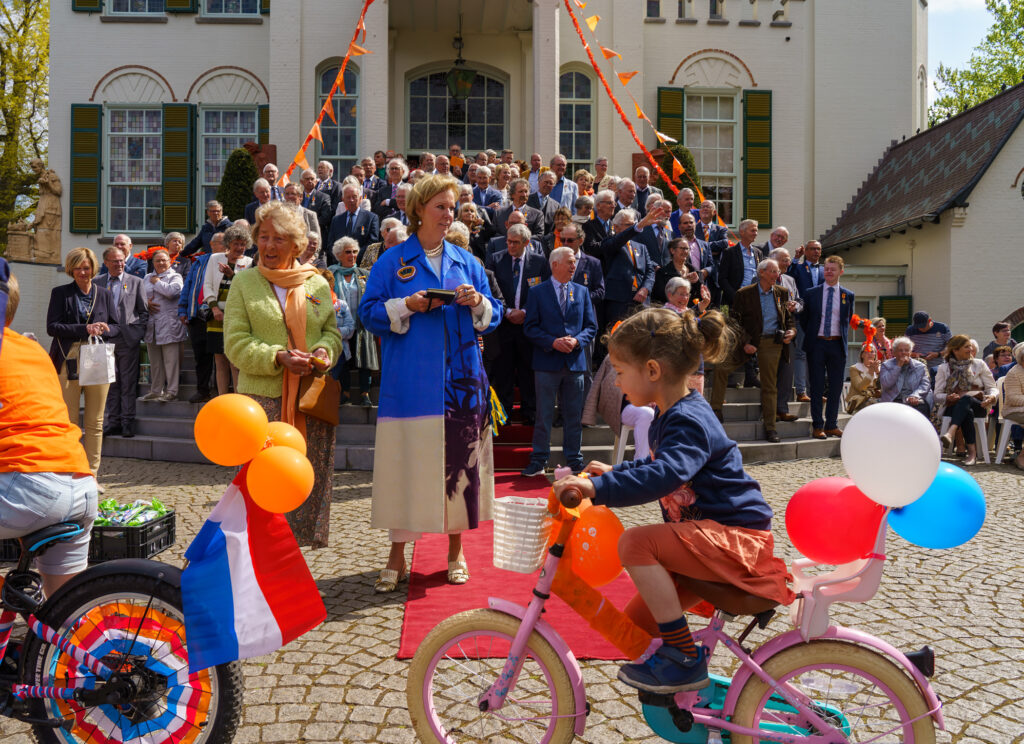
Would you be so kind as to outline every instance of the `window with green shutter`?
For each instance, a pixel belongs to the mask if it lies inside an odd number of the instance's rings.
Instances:
[[[901,336],[912,321],[913,311],[913,301],[911,295],[901,295],[897,296],[880,296],[878,300],[878,312],[886,321],[886,336],[890,338]]]
[[[163,200],[161,226],[163,232],[174,231],[195,232],[196,134],[196,108],[194,104],[175,103],[163,105],[162,155],[162,196]]]
[[[684,141],[684,125],[685,121],[684,106],[684,88],[658,87],[657,92],[657,127],[659,131],[681,143]]]
[[[102,123],[103,109],[102,105],[82,104],[71,104],[71,141],[70,216],[69,232],[89,234],[100,232],[101,224],[100,196],[101,192],[102,157]]]
[[[260,0],[260,14],[269,14],[270,10],[270,0]]]
[[[198,6],[198,0],[165,0],[165,10],[169,13],[197,13],[199,9]]]
[[[772,162],[771,141],[772,137],[771,124],[772,91],[762,91],[746,90],[743,94],[744,109],[743,124],[744,157],[743,176],[743,214],[745,218],[757,220],[759,227],[767,228],[772,226],[772,187],[771,178]]]
[[[90,13],[103,11],[103,0],[72,0],[71,6],[73,11],[78,12],[88,12]]]
[[[258,120],[257,122],[258,144],[262,145],[269,144],[269,105],[259,105],[257,108],[257,114]]]

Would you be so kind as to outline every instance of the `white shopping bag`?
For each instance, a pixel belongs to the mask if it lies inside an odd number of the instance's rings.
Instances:
[[[116,380],[115,345],[105,343],[96,336],[90,336],[87,344],[80,345],[79,356],[79,386],[108,384]]]

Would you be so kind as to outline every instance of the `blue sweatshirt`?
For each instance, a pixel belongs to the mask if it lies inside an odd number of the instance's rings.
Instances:
[[[696,500],[687,511],[687,517],[693,519],[710,519],[724,525],[766,530],[771,528],[772,511],[764,499],[758,483],[745,473],[740,452],[735,442],[729,439],[707,401],[695,390],[654,419],[649,432],[649,439],[652,455],[645,459],[620,463],[610,472],[592,479],[596,491],[594,503],[611,507],[633,506],[661,499],[688,485],[696,495]]]

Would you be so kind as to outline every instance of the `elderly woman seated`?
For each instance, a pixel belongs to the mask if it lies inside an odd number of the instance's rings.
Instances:
[[[935,404],[944,416],[949,416],[951,420],[948,430],[941,438],[944,447],[951,447],[958,431],[962,433],[967,448],[967,459],[962,463],[967,466],[976,464],[977,450],[974,422],[975,417],[985,417],[997,397],[997,389],[991,372],[983,360],[974,358],[978,346],[967,336],[961,334],[952,337],[943,352],[946,361],[938,368],[935,381]]]
[[[931,408],[931,386],[927,366],[919,360],[910,357],[914,344],[908,337],[900,337],[892,341],[893,358],[882,362],[879,369],[879,381],[881,392],[880,401],[903,403],[912,407],[928,418]]]
[[[850,367],[850,387],[846,399],[846,408],[848,413],[853,414],[878,400],[881,394],[879,382],[880,363],[876,347],[870,343],[865,343],[861,348],[858,363]]]

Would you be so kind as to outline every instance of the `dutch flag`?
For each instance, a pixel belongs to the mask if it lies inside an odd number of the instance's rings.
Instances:
[[[247,465],[242,468],[185,553],[188,563],[181,580],[190,673],[220,664],[273,652],[326,620],[326,609],[295,538],[283,514],[268,512],[255,504],[246,492]]]

